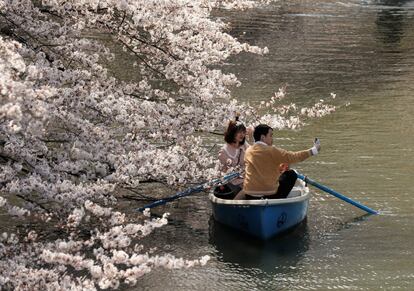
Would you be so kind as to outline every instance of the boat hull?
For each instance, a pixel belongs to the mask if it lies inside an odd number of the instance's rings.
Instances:
[[[209,197],[212,204],[213,216],[216,221],[262,239],[267,239],[275,236],[293,227],[303,221],[307,215],[310,195],[306,186],[302,185],[294,188],[288,198],[282,199],[243,200],[229,200],[217,198],[211,193]]]

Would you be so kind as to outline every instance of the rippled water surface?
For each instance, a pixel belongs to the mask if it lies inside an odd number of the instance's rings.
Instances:
[[[211,210],[207,197],[201,195],[189,197],[156,210],[160,213],[167,211],[171,212],[171,223],[152,237],[169,252],[191,258],[207,254],[212,258],[206,267],[176,271],[156,270],[142,280],[136,290],[357,290],[412,290],[414,283],[414,230],[413,223],[414,129],[414,1],[307,1],[291,0],[277,2],[268,7],[240,13],[221,12],[218,16],[232,24],[231,34],[252,44],[269,47],[270,53],[263,57],[244,54],[233,59],[225,66],[225,70],[236,74],[244,84],[233,92],[240,99],[254,103],[267,98],[284,85],[288,86],[288,98],[299,105],[308,105],[335,92],[337,105],[350,104],[339,108],[335,114],[316,120],[309,120],[308,125],[298,131],[280,131],[275,134],[275,143],[290,150],[298,150],[309,146],[313,137],[318,135],[324,148],[320,155],[299,165],[299,169],[314,179],[381,212],[379,216],[365,216],[361,210],[312,188],[312,197],[307,221],[291,233],[264,243],[238,234],[214,222],[211,217]]]

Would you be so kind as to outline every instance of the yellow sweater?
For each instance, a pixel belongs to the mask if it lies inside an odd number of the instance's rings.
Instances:
[[[245,155],[245,176],[243,188],[246,194],[257,194],[270,195],[276,193],[279,185],[278,181],[281,174],[279,170],[280,163],[288,163],[290,164],[300,162],[311,156],[310,150],[305,150],[296,152],[292,152],[271,146],[256,143],[248,148]]]

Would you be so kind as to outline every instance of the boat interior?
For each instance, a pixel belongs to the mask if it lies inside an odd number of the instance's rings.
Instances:
[[[232,200],[234,199],[238,192],[235,192],[226,184],[215,187],[213,191],[214,196],[221,199]],[[305,193],[301,190],[306,186],[303,181],[302,181],[298,179],[295,185],[287,197],[288,198],[298,197]],[[263,198],[258,198],[259,200]]]

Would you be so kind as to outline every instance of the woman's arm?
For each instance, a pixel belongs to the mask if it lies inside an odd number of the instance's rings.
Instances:
[[[229,164],[229,159],[230,159],[227,154],[225,150],[223,148],[219,150],[218,159],[219,159],[221,166],[221,170],[225,172],[226,171],[227,171],[231,163],[231,159]]]

